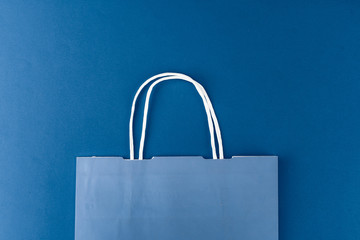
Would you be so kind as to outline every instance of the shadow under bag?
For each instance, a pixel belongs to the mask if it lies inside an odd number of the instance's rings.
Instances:
[[[129,135],[130,143],[130,159],[125,159],[121,157],[78,157],[76,164],[76,191],[75,240],[189,240],[193,239],[222,240],[278,240],[278,156],[235,156],[228,159],[224,158],[220,128],[211,102],[205,90],[200,84],[184,74],[174,73],[164,73],[155,76],[144,82],[135,95],[131,111]],[[208,120],[213,158],[209,160],[199,156],[154,157],[144,160],[143,153],[150,96],[155,85],[161,82],[176,79],[191,82],[197,90],[203,101]],[[138,159],[134,159],[133,120],[137,98],[144,87],[152,82],[147,93],[145,103],[141,138]],[[217,139],[218,153],[215,142],[215,134]]]

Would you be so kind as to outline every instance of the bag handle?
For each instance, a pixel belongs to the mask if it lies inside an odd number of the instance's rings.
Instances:
[[[211,137],[211,140],[213,152],[213,156],[215,159],[217,158],[214,137],[213,129],[213,125],[208,105],[206,100],[202,93],[203,91],[199,87],[197,82],[193,81],[193,85],[194,84],[203,100],[208,119],[209,128]],[[144,87],[151,81],[156,77],[155,75],[153,78],[151,78],[144,83],[139,89],[134,99],[133,104],[132,112],[130,120],[129,132],[130,144],[130,155],[131,155],[130,159],[134,159],[134,152],[132,128],[133,118],[136,99],[138,94],[142,89]],[[145,130],[143,130],[142,133],[142,138],[141,145],[139,149],[139,159],[141,159],[141,161],[143,157],[143,153],[145,134]],[[143,129],[146,129],[146,117],[143,121]],[[171,78],[172,79],[179,79],[179,77],[173,77],[178,75],[180,74],[173,74]],[[165,74],[159,74],[158,76],[162,76]],[[169,75],[168,73],[164,76]],[[171,79],[166,79],[169,80]]]
[[[211,117],[213,117],[218,138],[220,159],[223,159],[223,150],[222,143],[221,134],[217,119],[210,100],[206,92],[202,86],[198,83],[189,77],[183,74],[173,73],[165,73],[154,76],[143,83],[137,92],[134,98],[132,109],[132,113],[130,119],[129,128],[130,148],[130,152],[131,158],[129,159],[134,159],[133,133],[132,129],[134,113],[135,109],[135,104],[138,96],[142,89],[150,82],[159,77],[163,77],[163,78],[158,80],[157,83],[152,84],[151,91],[148,92],[146,104],[148,110],[148,108],[150,95],[153,87],[158,83],[162,81],[173,79],[178,79],[188,81],[193,83],[197,89],[199,93],[203,99],[205,108],[207,111],[209,126],[210,133],[212,137],[213,158],[217,160],[215,145],[213,138],[213,125]],[[146,128],[147,110],[144,114],[141,146],[139,150],[139,159],[143,160],[142,159]],[[208,113],[210,108],[211,118]],[[163,76],[168,76],[164,78]]]
[[[144,110],[143,123],[140,146],[139,151],[139,160],[143,160],[143,153],[147,120],[147,117],[149,105],[149,101],[152,90],[157,84],[163,81],[177,79],[187,81],[192,83],[195,87],[202,98],[206,112],[207,113],[209,129],[211,137],[211,144],[213,152],[213,158],[217,159],[213,128],[215,127],[218,142],[220,159],[224,159],[223,153],[223,149],[222,142],[221,133],[214,109],[208,96],[203,86],[188,76],[183,74],[175,73],[163,73],[152,77],[145,81],[140,87],[136,93],[132,104],[130,120],[129,125],[129,131],[130,153],[130,159],[133,160],[134,158],[133,125],[133,121],[135,109],[136,102],[139,95],[143,88],[152,81],[158,78],[160,78],[151,85],[148,91],[146,98],[145,106]]]

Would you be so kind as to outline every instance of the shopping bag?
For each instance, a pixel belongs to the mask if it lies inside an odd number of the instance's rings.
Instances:
[[[278,240],[278,161],[277,156],[235,156],[228,159],[224,158],[221,134],[218,121],[207,93],[201,85],[186,75],[175,73],[163,73],[155,76],[145,81],[136,94],[132,106],[129,128],[130,150],[130,159],[125,159],[121,157],[78,157],[76,164],[76,199],[75,222],[75,240],[148,240],[190,239],[231,240]],[[194,84],[203,101],[208,120],[213,158],[205,159],[200,156],[186,156],[154,157],[150,159],[143,159],[147,114],[149,107],[149,101],[152,89],[160,82],[175,79],[185,80]],[[152,82],[146,96],[143,119],[142,132],[138,159],[135,159],[133,140],[133,121],[137,97],[145,86]],[[214,140],[216,133],[217,146]]]

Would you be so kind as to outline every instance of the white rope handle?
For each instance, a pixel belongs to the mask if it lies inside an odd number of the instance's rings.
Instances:
[[[199,93],[202,98],[204,103],[205,109],[207,113],[209,127],[213,152],[213,158],[217,160],[215,141],[214,139],[213,126],[211,115],[206,99],[203,95],[203,87],[202,89],[198,86],[202,86],[196,82],[192,80]],[[129,159],[133,159],[133,154],[134,150],[133,145],[133,134],[131,128],[132,130],[132,120],[134,113],[134,107],[133,110],[131,114],[130,123],[129,133],[130,143],[130,152],[131,158]],[[142,159],[143,157],[142,155],[144,143],[145,136],[145,132],[143,130],[142,132],[142,143],[140,149],[139,159],[143,160]],[[174,74],[170,76],[173,79],[178,79],[182,80],[180,74]],[[143,86],[147,83],[154,78],[154,77],[144,83]],[[133,106],[134,106],[136,99],[136,95],[134,99]],[[138,93],[142,90],[141,87],[140,87],[137,93]],[[143,124],[143,129],[145,129],[146,128],[146,124],[145,122],[145,128]],[[167,81],[171,79],[167,77]],[[178,77],[173,77],[176,76]]]
[[[215,112],[212,105],[210,100],[203,86],[188,76],[183,74],[175,73],[163,73],[152,77],[145,81],[140,87],[136,93],[133,101],[129,125],[129,131],[130,153],[130,159],[133,160],[134,158],[134,152],[133,129],[133,121],[135,109],[136,102],[139,95],[142,90],[147,84],[156,79],[162,77],[152,84],[149,89],[147,95],[145,105],[143,121],[143,125],[139,153],[139,159],[142,160],[143,158],[143,152],[145,137],[147,117],[149,105],[149,101],[152,90],[155,85],[163,81],[169,80],[176,79],[187,81],[192,83],[196,88],[203,100],[208,119],[209,129],[211,137],[211,142],[213,153],[213,158],[217,159],[215,142],[214,138],[213,127],[214,124],[215,126],[219,149],[219,155],[220,159],[224,158],[222,142],[221,133]]]

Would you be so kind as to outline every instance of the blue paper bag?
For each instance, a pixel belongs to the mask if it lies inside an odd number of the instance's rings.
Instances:
[[[203,87],[188,76],[174,73],[165,73],[153,77],[148,80],[140,87],[134,99],[130,121],[130,159],[125,159],[121,157],[78,157],[76,164],[76,195],[75,240],[155,240],[184,239],[233,240],[237,239],[246,240],[278,240],[278,160],[276,156],[243,156],[224,159],[220,129],[210,101]],[[199,156],[155,157],[143,161],[143,153],[148,106],[151,92],[154,86],[159,83],[170,79],[180,79],[193,83],[201,96],[207,113],[213,153],[213,159],[205,159]],[[148,90],[145,106],[143,129],[138,159],[134,158],[132,127],[136,100],[143,87],[155,80]],[[216,149],[214,131],[217,138],[219,150],[219,158]]]

